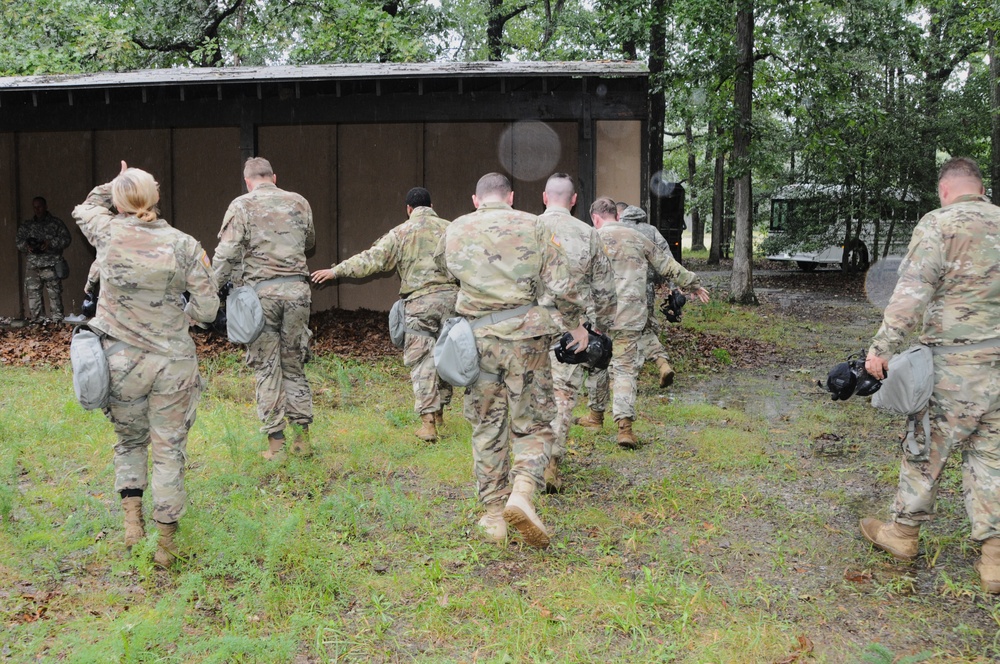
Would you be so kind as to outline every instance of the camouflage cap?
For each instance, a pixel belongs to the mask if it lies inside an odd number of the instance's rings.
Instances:
[[[647,221],[647,213],[637,206],[630,205],[620,214],[620,221],[624,222],[643,223]]]

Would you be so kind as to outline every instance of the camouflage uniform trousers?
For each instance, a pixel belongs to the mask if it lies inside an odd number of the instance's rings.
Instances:
[[[578,394],[584,382],[584,373],[586,369],[583,364],[565,364],[557,360],[554,351],[550,351],[550,360],[554,389],[554,397],[557,413],[551,424],[553,435],[552,445],[546,451],[546,456],[553,459],[560,460],[566,456],[566,443],[573,410],[577,401]]]
[[[294,424],[307,425],[313,421],[312,394],[303,368],[309,351],[310,330],[308,326],[311,298],[309,287],[305,282],[276,283],[262,288],[259,295],[266,323],[261,334],[248,348],[247,364],[255,371],[257,412],[262,423],[261,432],[267,434],[277,433],[285,429],[285,417]]]
[[[111,383],[111,402],[104,412],[113,425],[117,436],[114,459],[116,491],[147,488],[148,454],[151,448],[153,461],[152,474],[153,518],[162,523],[177,522],[185,512],[187,495],[184,486],[187,435],[194,422],[202,385],[196,358],[176,359],[129,346],[108,357]],[[110,339],[105,339],[104,348],[115,342]]]
[[[444,290],[409,299],[405,302],[405,324],[408,329],[420,330],[432,334],[434,338],[410,334],[406,334],[403,357],[404,365],[411,368],[410,374],[415,400],[415,409],[418,414],[435,413],[451,403],[452,395],[452,386],[438,377],[433,357],[433,351],[438,333],[444,320],[455,316],[455,304],[458,290]]]
[[[505,340],[488,336],[477,339],[481,371],[501,376],[499,383],[491,377],[482,377],[467,389],[464,405],[465,418],[473,425],[472,440],[474,467],[480,503],[485,504],[504,499],[511,493],[510,483],[518,475],[527,475],[539,486],[544,486],[543,472],[548,460],[546,452],[552,446],[552,431],[550,423],[556,413],[548,352],[551,339],[547,336],[518,340]]]
[[[602,413],[606,411],[610,400],[610,379],[608,369],[589,371],[588,376],[585,382],[588,394],[588,405],[591,410]]]
[[[916,457],[904,451],[898,488],[893,508],[894,519],[905,525],[918,526],[932,518],[940,477],[950,453],[957,448],[962,454],[963,494],[967,512],[972,525],[972,538],[979,541],[1000,536],[1000,366],[987,364],[949,365],[935,357],[935,387],[929,404],[931,425],[931,440],[929,446],[918,437],[924,449]],[[921,431],[922,427],[918,421],[916,430]]]
[[[63,318],[62,287],[61,280],[56,276],[55,267],[33,267],[29,266],[26,273],[25,290],[30,319],[40,319],[44,313],[44,309],[42,289],[43,284],[48,293],[51,315],[55,317]]]
[[[660,340],[659,335],[662,329],[659,323],[654,317],[651,312],[639,340],[639,348],[645,362],[654,361],[661,359],[669,362],[668,356]]]
[[[609,368],[613,394],[612,408],[614,421],[618,421],[624,418],[635,419],[635,406],[637,394],[639,372],[645,360],[640,348],[640,341],[643,331],[617,330],[610,333],[613,343],[613,356]]]

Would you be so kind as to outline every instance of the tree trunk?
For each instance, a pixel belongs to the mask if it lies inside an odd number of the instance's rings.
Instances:
[[[695,179],[697,167],[692,127],[690,122],[685,122],[685,136],[688,152],[688,185],[690,194],[687,199],[692,202],[691,209],[691,251],[705,251],[704,240],[704,227],[700,217],[699,208],[695,201],[694,190],[696,186]]]
[[[665,97],[663,76],[666,46],[666,35],[664,11],[665,0],[652,0],[649,57],[649,78],[650,79],[648,157],[650,181],[658,184],[662,180],[664,145],[665,117]],[[649,195],[648,211],[650,223],[657,228],[661,228],[662,203],[660,195],[663,191],[661,187],[648,187]]]
[[[502,37],[506,19],[501,11],[503,0],[489,0],[488,8],[487,27],[487,37],[488,61],[502,61],[503,49]]]
[[[998,47],[996,30],[990,29],[989,34],[990,75],[991,123],[991,157],[990,176],[992,192],[992,200],[994,204],[1000,204],[1000,47]]]
[[[734,256],[730,287],[730,301],[741,304],[758,304],[752,282],[752,230],[753,226],[750,152],[752,111],[754,13],[753,0],[742,0],[737,13],[737,64],[735,86],[736,121],[734,129],[733,163],[735,168],[734,199],[735,223],[735,237]]]
[[[715,160],[712,205],[712,236],[708,264],[719,265],[722,254],[722,247],[725,236],[724,205],[725,173],[725,157],[720,144],[724,133],[721,127],[716,127]]]

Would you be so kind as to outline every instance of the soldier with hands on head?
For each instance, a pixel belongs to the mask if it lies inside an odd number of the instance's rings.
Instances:
[[[575,289],[575,279],[568,269],[566,254],[538,217],[512,209],[514,195],[509,180],[497,172],[480,177],[472,200],[477,210],[452,221],[437,251],[437,257],[459,284],[456,311],[473,325],[481,372],[478,380],[467,388],[464,413],[473,426],[472,444],[479,499],[487,511],[479,522],[490,539],[501,542],[506,538],[508,523],[519,531],[527,545],[548,547],[549,535],[533,506],[534,491],[544,485],[543,475],[552,441],[551,421],[556,415],[548,350],[554,335],[560,331],[547,307],[537,305],[544,288],[560,313],[564,326],[571,328],[574,348],[586,348],[589,334],[584,327],[586,305]]]
[[[655,273],[676,283],[682,288],[689,288],[694,296],[702,302],[708,302],[708,292],[701,286],[697,275],[685,269],[666,252],[635,230],[618,222],[615,202],[602,196],[591,205],[591,217],[603,241],[615,275],[617,298],[617,309],[614,322],[609,333],[614,343],[614,353],[610,367],[613,397],[613,417],[618,426],[617,442],[620,446],[630,449],[637,448],[638,442],[632,430],[635,414],[638,374],[643,362],[640,340],[647,323],[647,268],[651,267]]]
[[[605,332],[610,329],[616,310],[616,298],[614,276],[600,237],[593,227],[572,216],[571,211],[577,200],[577,195],[572,177],[564,173],[555,173],[547,181],[542,195],[546,211],[538,217],[546,226],[554,242],[558,243],[566,257],[566,265],[581,297],[587,305],[587,316],[595,331]],[[566,453],[566,443],[572,412],[584,380],[584,365],[560,363],[552,350],[550,356],[557,414],[552,421],[553,438],[551,448],[547,450],[548,462],[544,472],[545,490],[551,493],[558,492],[563,487],[558,465]],[[549,294],[544,291],[538,302],[546,306],[555,307]],[[558,311],[553,308],[552,314],[559,327],[563,327]]]
[[[452,399],[452,386],[440,379],[436,372],[433,356],[434,345],[443,320],[454,316],[457,287],[455,280],[439,266],[434,257],[435,251],[450,222],[438,217],[432,208],[430,193],[422,187],[414,187],[407,194],[405,202],[408,220],[383,235],[371,248],[325,270],[314,271],[312,281],[318,284],[331,279],[360,278],[395,269],[401,280],[399,294],[405,301],[405,323],[407,331],[404,349],[404,365],[409,367],[415,399],[415,409],[423,422],[416,437],[428,442],[437,441],[438,428],[443,422],[443,409]]]
[[[314,247],[315,235],[311,207],[301,195],[278,188],[272,166],[266,159],[255,157],[246,161],[243,174],[248,193],[234,199],[226,212],[212,262],[217,290],[221,290],[234,274],[242,274],[243,284],[254,287],[263,309],[265,322],[261,335],[248,346],[247,363],[255,371],[257,412],[263,424],[261,431],[268,436],[268,449],[261,454],[267,460],[281,460],[284,456],[286,420],[299,428],[291,445],[292,454],[309,455],[308,429],[313,419],[312,394],[304,370],[311,334],[308,326],[311,300],[305,252]]]
[[[1000,594],[1000,273],[1000,208],[991,204],[985,194],[978,164],[967,158],[953,158],[944,163],[939,172],[938,193],[942,207],[925,215],[914,230],[907,254],[899,267],[899,279],[866,359],[865,369],[878,380],[884,378],[890,357],[899,350],[908,332],[919,331],[919,341],[934,351],[934,387],[928,406],[932,433],[920,450],[905,450],[891,520],[884,523],[872,518],[861,519],[861,533],[877,547],[904,561],[917,557],[919,528],[933,517],[939,481],[949,455],[955,450],[961,453],[963,491],[973,539],[982,543],[982,554],[976,565],[985,591]]]
[[[44,320],[44,308],[42,288],[44,285],[49,297],[51,320],[63,320],[62,287],[61,281],[65,275],[60,276],[57,268],[64,265],[63,250],[69,246],[71,237],[65,223],[49,213],[46,200],[39,196],[32,200],[34,216],[20,224],[16,232],[16,245],[19,252],[26,254],[26,262],[27,272],[25,282],[25,289],[29,312],[29,318],[34,321]]]
[[[160,535],[153,562],[168,568],[179,555],[173,539],[186,506],[184,480],[187,434],[193,424],[202,387],[194,344],[189,334],[189,322],[211,322],[215,317],[219,304],[207,254],[193,237],[171,227],[157,212],[158,185],[149,173],[127,166],[123,160],[121,173],[111,182],[94,188],[84,203],[74,209],[73,216],[88,241],[96,248],[102,289],[96,313],[88,326],[105,337],[102,342],[107,355],[111,381],[110,405],[104,410],[115,429],[115,490],[120,494],[125,514],[125,543],[129,548],[145,536],[142,503],[144,491],[147,486],[148,456],[152,453],[153,518]],[[186,306],[181,297],[186,291],[189,295]]]

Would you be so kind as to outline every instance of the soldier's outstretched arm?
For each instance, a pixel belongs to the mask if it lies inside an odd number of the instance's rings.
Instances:
[[[114,216],[111,195],[111,184],[110,182],[94,188],[83,203],[74,208],[72,215],[77,224],[90,244],[97,248],[101,245],[103,232],[107,229]]]
[[[215,320],[220,302],[210,262],[207,254],[199,243],[195,242],[191,254],[187,259],[190,263],[187,273],[187,290],[189,294],[189,299],[184,312],[196,322],[205,323],[210,323]]]
[[[378,273],[391,271],[397,267],[398,245],[397,234],[391,230],[380,238],[368,249],[332,266],[330,270],[331,278],[362,278]]]

